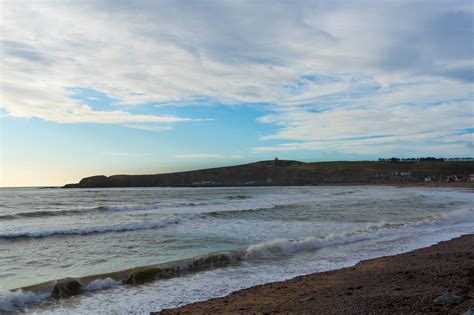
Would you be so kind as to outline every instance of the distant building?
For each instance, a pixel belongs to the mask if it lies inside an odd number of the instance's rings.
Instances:
[[[407,158],[403,158],[394,157],[390,158],[379,158],[378,161],[381,162],[402,163],[407,163],[426,162],[426,161],[431,162],[442,162],[446,161],[453,162],[474,162],[474,158],[470,157],[456,158],[445,158],[427,157]]]
[[[273,164],[273,166],[278,166],[280,164],[278,158],[279,157],[275,157]]]

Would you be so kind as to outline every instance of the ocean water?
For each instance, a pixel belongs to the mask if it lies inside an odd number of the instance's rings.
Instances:
[[[259,284],[288,279],[300,275],[350,266],[363,259],[404,252],[458,236],[474,232],[474,201],[472,191],[459,189],[344,186],[340,187],[256,187],[234,188],[144,188],[98,189],[0,188],[0,312],[115,314],[149,312],[225,295],[233,291]]]

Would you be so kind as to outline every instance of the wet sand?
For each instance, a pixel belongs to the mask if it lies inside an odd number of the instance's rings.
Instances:
[[[236,292],[224,297],[187,305],[176,309],[164,310],[160,314],[337,314],[464,314],[474,314],[474,233],[425,248],[402,254],[363,261],[353,267],[298,277],[291,280],[258,286]]]

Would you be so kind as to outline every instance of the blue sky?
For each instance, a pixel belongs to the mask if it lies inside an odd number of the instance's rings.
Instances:
[[[472,1],[208,1],[164,1],[83,1],[69,2],[5,1],[1,3],[0,78],[1,186],[60,185],[94,174],[155,173],[243,163],[275,157],[311,161],[374,159],[393,156],[473,156],[474,80],[473,6]]]

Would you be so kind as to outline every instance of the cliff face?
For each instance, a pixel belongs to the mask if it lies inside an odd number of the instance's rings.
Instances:
[[[432,162],[398,163],[369,161],[355,162],[337,162],[305,163],[297,161],[276,160],[274,161],[265,161],[236,166],[153,175],[135,175],[93,176],[82,179],[79,183],[64,185],[65,188],[123,187],[208,186],[259,186],[282,185],[309,185],[347,183],[389,183],[439,181],[446,181],[447,179],[467,181],[470,174],[474,174],[474,162]]]

